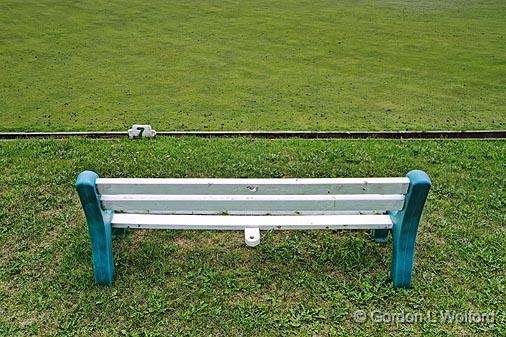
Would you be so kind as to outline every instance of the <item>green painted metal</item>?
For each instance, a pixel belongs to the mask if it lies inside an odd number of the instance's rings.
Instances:
[[[414,259],[416,236],[423,209],[432,183],[428,175],[424,171],[416,170],[408,172],[407,176],[410,180],[410,185],[407,192],[404,206],[402,210],[390,212],[393,223],[392,233],[393,235],[393,247],[391,273],[392,280],[395,287],[402,288],[411,288]]]
[[[96,184],[97,174],[91,171],[83,171],[77,178],[76,183],[76,187],[87,221],[92,250],[92,257],[94,277],[96,284],[107,285],[112,284],[114,277],[114,264],[112,250],[112,238],[111,221],[113,212],[108,210],[103,210],[100,204],[100,198],[97,192]]]
[[[120,238],[125,238],[129,233],[128,229],[126,228],[112,228],[112,237],[113,239]]]
[[[372,229],[371,231],[371,235],[376,242],[381,243],[386,243],[388,239],[388,235],[390,231],[389,229]]]

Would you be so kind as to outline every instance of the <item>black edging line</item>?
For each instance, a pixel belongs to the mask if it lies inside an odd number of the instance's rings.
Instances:
[[[209,138],[228,138],[239,137],[262,138],[272,139],[279,138],[329,139],[366,139],[370,138],[379,139],[506,139],[506,130],[469,130],[465,131],[167,131],[157,132],[157,136],[181,137],[190,136]],[[124,131],[101,132],[91,131],[86,131],[82,132],[0,132],[0,139],[62,138],[73,137],[98,138],[109,138],[128,137],[128,133]]]

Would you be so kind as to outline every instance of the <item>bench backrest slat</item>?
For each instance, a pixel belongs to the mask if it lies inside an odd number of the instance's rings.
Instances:
[[[402,209],[404,202],[404,195],[398,194],[381,195],[377,194],[339,195],[237,195],[154,195],[122,194],[120,195],[102,195],[101,200],[104,208],[125,212],[165,213],[169,210],[175,212],[187,211],[191,214],[199,214],[213,212],[217,214],[236,212],[252,212],[265,214],[290,211],[294,213],[302,211],[351,211],[370,210],[381,211]]]
[[[409,179],[405,177],[395,178],[309,178],[297,179],[293,178],[269,179],[247,179],[241,178],[237,179],[177,178],[98,178],[96,182],[99,194],[119,194],[198,195],[306,195],[329,194],[406,194],[409,184]]]

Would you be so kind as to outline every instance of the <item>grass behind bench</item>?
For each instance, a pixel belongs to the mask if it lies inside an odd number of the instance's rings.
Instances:
[[[431,336],[480,334],[490,336],[505,334],[506,282],[505,180],[506,142],[444,141],[337,141],[161,138],[153,141],[101,140],[64,140],[0,142],[0,268],[0,336],[53,335],[130,336],[207,335],[221,336],[336,335],[380,335],[402,331],[406,336],[416,332]],[[263,232],[262,244],[255,249],[245,247],[242,232],[152,231],[134,231],[129,237],[113,242],[117,272],[114,287],[104,288],[95,286],[92,279],[90,250],[84,217],[73,187],[75,178],[81,170],[91,169],[106,177],[319,177],[398,176],[413,168],[427,170],[434,183],[419,232],[413,290],[394,290],[388,280],[391,246],[373,243],[365,231]],[[405,324],[353,323],[352,314],[356,309],[419,312],[445,310],[488,312],[499,311],[502,322],[490,325],[425,323]]]
[[[474,1],[470,0],[447,1],[433,0],[330,1],[270,0],[241,1],[83,0],[78,2],[59,0],[1,0],[0,5],[0,131],[123,130],[135,123],[149,123],[157,130],[302,130],[506,129],[506,103],[504,98],[506,45],[504,41],[506,6],[505,0]]]

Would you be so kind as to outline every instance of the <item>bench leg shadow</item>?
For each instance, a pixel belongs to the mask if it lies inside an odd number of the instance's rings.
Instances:
[[[129,228],[112,228],[112,238],[115,239],[119,239],[124,238],[130,233],[128,229]]]

